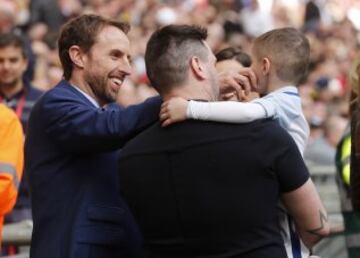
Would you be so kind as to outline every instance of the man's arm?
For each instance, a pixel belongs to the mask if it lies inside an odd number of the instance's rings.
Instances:
[[[46,112],[49,119],[46,122],[46,132],[59,146],[70,152],[79,152],[108,151],[119,148],[125,144],[128,140],[145,128],[157,120],[160,109],[161,101],[160,97],[153,97],[143,103],[138,105],[134,105],[124,109],[119,106],[114,105],[106,109],[95,109],[71,100],[67,101],[49,101],[44,103],[42,112]]]
[[[327,220],[327,215],[314,185],[311,180],[310,175],[297,146],[289,134],[285,132],[282,128],[274,129],[268,128],[272,132],[267,136],[268,140],[267,144],[269,145],[268,150],[277,155],[273,167],[279,181],[280,192],[285,206],[293,219],[298,230],[300,236],[306,246],[310,248],[323,237],[329,233],[329,226]],[[264,153],[264,158],[267,158]]]
[[[297,227],[298,232],[305,245],[310,249],[322,238],[328,235],[330,230],[327,218],[327,214],[322,204],[318,194],[314,185],[310,177],[304,184],[295,190],[282,194],[282,199],[285,206],[290,214],[294,220]]]

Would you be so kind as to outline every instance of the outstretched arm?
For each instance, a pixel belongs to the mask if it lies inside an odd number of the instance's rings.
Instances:
[[[239,123],[249,122],[261,118],[270,117],[274,114],[268,112],[265,108],[259,104],[252,104],[248,106],[243,106],[248,103],[241,103],[235,102],[230,104],[226,102],[207,103],[190,101],[190,104],[184,99],[177,97],[178,98],[173,98],[163,103],[160,114],[160,121],[162,122],[162,126],[167,126],[174,123],[182,121],[188,118],[222,122]],[[229,71],[218,74],[220,93],[225,96],[236,94],[238,99],[244,99],[249,95],[250,91],[256,90],[257,86],[257,80],[254,72],[249,68],[244,68],[239,72]],[[222,112],[228,112],[225,114]]]
[[[72,99],[60,101],[52,100],[44,103],[42,111],[47,113],[46,130],[47,134],[61,147],[71,152],[75,152],[110,151],[121,147],[130,139],[142,130],[157,120],[161,102],[160,97],[155,97],[149,99],[143,103],[125,108],[115,105],[106,109],[95,109],[78,103]]]
[[[232,101],[212,102],[188,101],[181,98],[174,98],[163,103],[160,114],[160,119],[162,123],[162,126],[167,126],[174,123],[182,121],[189,118],[192,119],[209,121],[233,123],[245,123],[260,119],[274,116],[275,112],[275,106],[269,111],[267,110],[261,104],[254,102],[236,102]]]
[[[274,112],[268,114],[265,110],[260,104],[256,103],[246,102],[248,103],[230,101],[226,102],[202,102],[190,101],[188,108],[187,114],[189,118],[197,119],[202,120],[206,120],[219,122],[236,123],[244,123],[253,121],[258,119],[270,117],[274,115]]]

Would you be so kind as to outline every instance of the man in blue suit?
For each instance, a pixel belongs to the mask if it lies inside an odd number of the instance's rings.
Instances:
[[[116,105],[106,105],[114,101],[126,76],[130,74],[129,54],[130,44],[126,34],[130,28],[127,24],[111,21],[95,15],[84,15],[72,20],[63,27],[58,43],[60,59],[63,66],[65,79],[42,97],[34,107],[30,118],[26,143],[26,168],[31,190],[34,226],[30,253],[31,258],[58,258],[113,257],[122,258],[143,257],[141,237],[131,214],[119,194],[117,174],[117,150],[136,134],[157,120],[161,102],[159,97],[152,98],[139,105],[124,109]]]

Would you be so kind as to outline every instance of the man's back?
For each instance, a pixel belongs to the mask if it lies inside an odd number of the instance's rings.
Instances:
[[[121,171],[120,176],[123,194],[134,214],[144,235],[146,247],[154,257],[286,257],[279,231],[276,208],[280,193],[293,190],[305,183],[308,178],[308,173],[295,144],[288,134],[273,121],[261,120],[249,124],[235,125],[189,121],[164,129],[157,124],[147,130],[127,145],[123,150],[120,161]]]

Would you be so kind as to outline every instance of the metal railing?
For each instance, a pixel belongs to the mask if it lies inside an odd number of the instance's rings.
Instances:
[[[1,256],[1,258],[29,258],[29,248],[26,248],[26,246],[30,246],[32,230],[33,228],[33,222],[30,220],[24,220],[24,221],[16,223],[6,224],[4,225],[2,235],[2,245],[5,246],[10,245],[14,245],[19,247],[25,247],[25,250],[22,253],[21,248],[20,249],[21,253],[16,255],[8,256]]]
[[[4,245],[8,245],[10,244],[18,246],[25,245],[30,245],[31,237],[33,226],[33,222],[30,220],[25,220],[23,221],[18,223],[6,224],[4,226],[2,236],[2,244]]]

